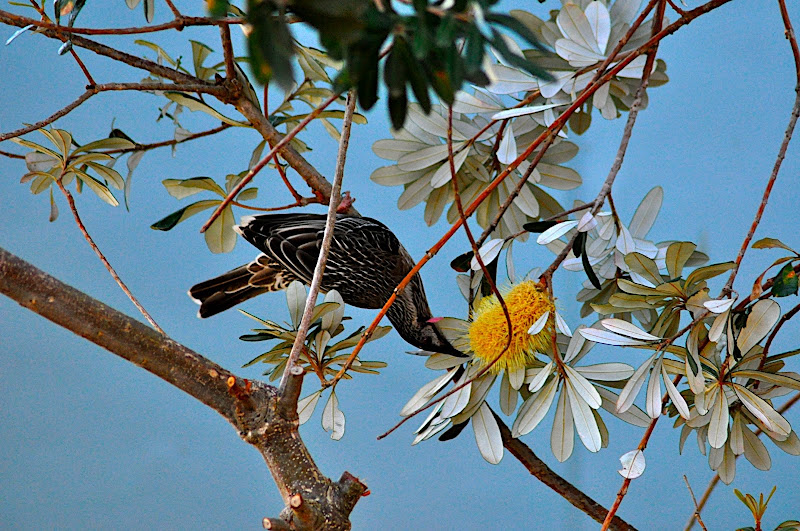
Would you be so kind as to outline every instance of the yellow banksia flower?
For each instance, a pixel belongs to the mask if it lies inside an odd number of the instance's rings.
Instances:
[[[512,335],[509,348],[491,368],[491,372],[496,374],[504,369],[511,373],[526,366],[536,352],[545,352],[550,348],[554,325],[555,307],[548,294],[533,281],[527,280],[514,286],[503,295],[512,325]],[[484,298],[480,301],[468,331],[470,346],[476,357],[486,365],[492,362],[503,350],[508,342],[507,323],[502,307],[496,296],[492,295]],[[550,311],[546,326],[535,335],[527,333],[531,326],[546,313]]]

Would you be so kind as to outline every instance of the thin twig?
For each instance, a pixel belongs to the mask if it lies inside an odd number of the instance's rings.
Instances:
[[[762,370],[772,343],[777,334],[783,325],[796,315],[800,310],[800,304],[795,306],[781,317],[777,324],[768,337],[765,343],[758,369],[758,372]]]
[[[9,152],[2,150],[0,150],[0,156],[3,156],[14,159],[20,159],[24,160],[26,156]]]
[[[164,336],[169,337],[155,321],[140,303],[121,279],[89,234],[80,217],[72,195],[66,188],[59,178],[56,183],[67,200],[76,222],[81,233],[119,286],[145,318],[156,330]]]
[[[165,0],[165,2],[173,13],[176,19],[182,19],[183,17],[179,10],[176,8],[172,1],[173,0]]]
[[[307,298],[301,322],[280,383],[280,394],[283,394],[303,347],[320,287],[334,230],[337,214],[337,209],[341,198],[340,195],[353,116],[357,99],[355,90],[351,89],[348,94],[342,126],[336,165],[326,222],[317,262]]]
[[[698,504],[693,491],[689,483],[687,476],[684,473],[683,478],[685,482],[693,503],[695,507],[695,513],[694,513],[698,523],[703,530],[704,531],[708,531],[702,520],[699,509]]]
[[[695,514],[692,514],[683,531],[690,531],[694,524],[696,518],[705,506],[709,499],[713,491],[721,479],[718,473],[712,477],[697,505],[697,509]],[[800,392],[796,394],[782,406],[777,410],[779,414],[782,414],[795,405],[800,399]],[[764,432],[760,428],[755,431],[755,433],[758,437]],[[740,455],[734,455],[735,459],[739,459]]]
[[[73,57],[81,69],[87,79],[89,85],[95,85],[96,83],[83,62],[79,57],[74,49],[70,47],[70,52]]]
[[[334,93],[303,119],[277,143],[272,147],[268,154],[261,159],[234,188],[218,206],[200,230],[201,233],[206,231],[209,227],[229,204],[233,198],[237,195],[270,160],[280,149],[286,145],[327,107],[339,98],[340,92]],[[335,197],[332,192],[331,197]]]
[[[217,127],[189,135],[181,139],[176,139],[144,144],[136,144],[136,146],[132,148],[120,148],[103,151],[108,154],[133,152],[138,151],[147,151],[158,148],[163,147],[173,146],[194,140],[200,138],[213,135],[232,127],[231,125],[224,123]]]
[[[795,64],[796,77],[797,81],[795,88],[797,94],[788,125],[769,179],[756,214],[749,231],[743,242],[735,262],[736,266],[732,270],[723,290],[724,295],[730,294],[742,260],[759,224],[771,192],[779,172],[800,113],[800,51],[784,0],[778,0],[779,7],[784,24],[786,36],[790,43]]]
[[[24,25],[32,24],[36,27],[59,32],[63,34],[82,35],[126,35],[150,33],[173,29],[180,31],[187,27],[196,26],[210,26],[235,25],[245,24],[247,20],[237,17],[216,18],[208,17],[188,17],[182,16],[169,22],[150,26],[144,26],[120,28],[93,28],[73,27],[58,25],[51,22],[32,19]],[[0,15],[10,15],[14,17],[24,18],[9,12],[0,10]]]
[[[101,92],[134,90],[135,91],[162,91],[167,90],[183,92],[202,92],[214,94],[221,94],[226,90],[222,87],[202,84],[143,83],[108,83],[88,87],[86,91],[74,101],[59,110],[47,118],[28,126],[6,133],[0,134],[0,142],[13,138],[18,137],[42,128],[63,117],[79,106],[91,97]]]

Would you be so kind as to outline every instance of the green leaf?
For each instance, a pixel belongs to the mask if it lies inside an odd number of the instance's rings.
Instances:
[[[783,297],[796,294],[798,293],[798,277],[791,262],[785,265],[774,279],[772,290],[773,297]]]
[[[736,267],[735,262],[725,262],[702,267],[694,270],[687,276],[685,285],[688,291],[691,291],[692,285],[697,283],[717,276]]]
[[[135,148],[136,144],[124,138],[106,138],[87,143],[72,152],[72,156],[82,152],[86,152],[102,150],[131,149]]]
[[[124,180],[120,174],[115,170],[104,165],[94,162],[87,162],[87,165],[95,171],[99,175],[107,181],[118,190],[122,190],[124,186]]]
[[[30,141],[20,138],[10,138],[11,141],[23,146],[34,150],[35,151],[48,155],[57,160],[63,161],[64,157],[56,152],[50,149]]]
[[[234,120],[225,116],[199,99],[180,92],[169,91],[165,91],[164,94],[168,99],[186,107],[192,111],[200,111],[210,115],[216,118],[222,122],[232,126],[243,127],[251,127],[251,124]]]
[[[167,179],[162,182],[169,194],[178,199],[182,199],[203,191],[210,191],[224,198],[227,195],[221,187],[210,177],[196,177],[184,180],[174,179]]]
[[[179,223],[198,213],[216,206],[222,201],[218,200],[205,200],[193,203],[174,212],[151,225],[151,228],[156,230],[169,231]]]
[[[216,254],[231,252],[235,246],[237,239],[237,234],[233,229],[235,225],[235,220],[232,208],[231,206],[227,206],[204,233],[205,240],[208,247],[211,252]]]
[[[107,187],[102,183],[85,173],[76,171],[79,178],[85,184],[101,199],[112,206],[118,206],[119,203]]]
[[[756,249],[777,248],[781,248],[789,251],[798,256],[798,252],[791,248],[779,240],[774,238],[763,238],[753,243],[751,247]]]
[[[696,248],[695,244],[691,242],[675,242],[668,247],[666,257],[666,262],[668,273],[671,279],[676,279],[680,277],[684,266]]]
[[[523,224],[523,228],[529,232],[534,233],[541,233],[554,226],[560,223],[559,221],[536,221]]]

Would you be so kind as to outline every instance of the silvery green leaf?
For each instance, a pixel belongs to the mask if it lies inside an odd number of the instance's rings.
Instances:
[[[707,455],[707,451],[706,447],[707,439],[708,425],[706,425],[696,430],[696,440],[698,445],[698,449],[703,456]]]
[[[617,239],[616,244],[616,249],[625,256],[636,251],[636,243],[633,238],[628,229],[622,224],[619,229],[620,233]]]
[[[514,413],[516,406],[519,394],[516,390],[511,387],[507,371],[503,373],[500,388],[500,396],[499,400],[501,409],[503,413],[510,416]]]
[[[323,390],[321,389],[298,401],[297,408],[297,412],[299,419],[299,424],[302,425],[310,419],[320,398]]]
[[[455,368],[429,382],[419,389],[405,405],[400,411],[400,415],[406,417],[421,407],[454,377],[456,370]]]
[[[737,339],[737,344],[741,352],[745,354],[762,339],[766,336],[778,320],[781,312],[780,305],[772,299],[765,299],[757,302],[753,305],[750,314],[748,315],[745,327],[741,330]]]
[[[517,158],[517,145],[513,130],[512,122],[509,121],[506,127],[496,154],[499,162],[503,164],[510,164]]]
[[[345,426],[345,417],[343,413],[339,408],[338,403],[338,399],[333,389],[323,411],[322,420],[322,427],[326,432],[330,431],[332,440],[340,440],[344,434]]]
[[[558,239],[577,226],[579,222],[578,220],[569,220],[553,226],[542,233],[537,238],[537,243],[541,245],[545,245],[553,241]]]
[[[634,373],[628,381],[618,397],[616,408],[618,412],[623,412],[627,410],[632,406],[637,394],[643,385],[651,366],[659,354],[655,353],[636,369]]]
[[[448,150],[447,145],[443,144],[433,146],[429,146],[414,152],[407,153],[399,158],[398,165],[402,170],[409,171],[418,170],[429,167],[446,159],[448,155]],[[455,150],[456,145],[452,146]]]
[[[522,367],[517,370],[510,373],[508,376],[512,389],[519,390],[524,382],[526,371],[524,367]],[[508,373],[507,369],[505,372]]]
[[[530,75],[515,68],[500,64],[494,64],[491,69],[494,77],[490,86],[485,87],[490,92],[496,94],[513,94],[518,92],[522,92],[538,88],[538,81]]]
[[[539,333],[543,330],[547,323],[549,319],[550,312],[547,311],[535,321],[528,330],[527,333],[531,335],[535,335]]]
[[[754,370],[736,369],[731,375],[738,378],[744,378],[757,380],[770,383],[782,387],[800,391],[800,380],[786,375],[782,373],[770,373]],[[757,358],[752,360],[756,363]]]
[[[484,264],[487,265],[494,261],[499,254],[505,241],[499,238],[493,238],[483,244],[479,250],[479,254]],[[475,257],[473,257],[470,263],[472,270],[476,271],[481,269],[480,265]]]
[[[587,449],[592,452],[596,452],[600,450],[602,442],[602,438],[593,414],[593,410],[587,402],[583,399],[583,395],[572,385],[573,381],[571,377],[566,380],[566,390],[568,395],[575,428],[582,442]],[[598,396],[598,408],[599,406],[599,394]]]
[[[83,183],[85,184],[101,199],[112,206],[117,206],[120,204],[106,186],[90,176],[82,172],[77,171],[75,172]]]
[[[427,173],[426,169],[411,172],[407,172],[401,169],[396,165],[378,167],[369,177],[372,181],[383,186],[393,186],[404,185],[415,181]]]
[[[634,404],[626,411],[622,412],[618,412],[616,406],[619,396],[615,393],[603,387],[597,387],[596,389],[600,395],[602,400],[602,408],[624,421],[635,426],[647,428],[651,421],[650,417],[643,411]]]
[[[55,222],[58,217],[59,212],[57,205],[54,200],[53,190],[51,186],[50,191],[50,209],[49,222]]]
[[[577,228],[579,232],[587,232],[591,230],[596,227],[598,223],[596,217],[590,212],[592,211],[587,211],[581,218],[578,223]]]
[[[155,4],[155,0],[144,0],[144,11],[146,19],[148,23],[152,22],[154,17]]]
[[[435,353],[428,358],[425,363],[426,368],[433,370],[446,370],[460,365],[464,363],[464,358],[440,353]]]
[[[598,1],[592,1],[585,9],[585,15],[589,23],[595,38],[597,49],[600,53],[604,53],[609,39],[611,28],[611,22],[608,10],[604,4]]]
[[[680,277],[684,266],[696,248],[695,244],[691,242],[676,242],[667,247],[666,264],[669,276],[672,279]]]
[[[315,345],[314,347],[317,353],[321,353],[325,352],[325,350],[331,338],[331,334],[326,330],[321,330],[314,338]],[[358,362],[354,362],[353,367],[354,368],[360,363]]]
[[[663,351],[658,358],[651,372],[649,377],[646,395],[646,410],[649,416],[654,419],[659,417],[662,412],[662,395],[660,381],[661,383],[661,370],[663,367]]]
[[[332,333],[338,328],[344,315],[344,302],[340,294],[335,290],[330,290],[324,297],[324,302],[339,304],[336,308],[323,315],[321,323],[322,328]]]
[[[727,444],[722,450],[723,458],[717,471],[721,480],[728,486],[735,479],[736,465],[736,460],[735,456]]]
[[[729,310],[725,310],[716,317],[712,324],[711,328],[709,329],[708,336],[709,340],[714,342],[718,342],[724,331],[726,331],[726,326],[730,318],[730,314]]]
[[[492,120],[501,120],[543,112],[543,111],[557,107],[567,105],[564,103],[551,103],[551,104],[528,106],[505,110],[497,113],[492,116]]]
[[[676,408],[680,416],[685,419],[689,418],[690,414],[688,406],[684,398],[677,389],[667,373],[666,369],[662,363],[661,374],[669,396],[673,404]]]
[[[596,343],[601,343],[616,346],[633,346],[646,345],[646,342],[626,337],[609,331],[590,328],[579,329],[579,333],[585,338]]]
[[[424,176],[409,184],[398,199],[397,203],[399,210],[406,210],[414,207],[427,199],[434,190],[431,186],[430,183],[435,170],[429,170]]]
[[[626,23],[630,23],[637,15],[641,6],[641,0],[616,0],[610,10],[610,16],[615,24]]]
[[[548,164],[541,161],[536,168],[540,177],[538,181],[540,185],[558,190],[571,190],[578,187],[583,183],[579,173],[573,169],[564,166]]]
[[[464,410],[469,401],[471,390],[471,382],[452,394],[445,398],[441,413],[442,418],[451,418]],[[456,388],[467,382],[469,378],[467,370],[462,375],[455,383]]]
[[[736,299],[711,299],[713,300],[706,301],[703,305],[711,312],[716,314],[720,314],[725,312],[732,306]]]
[[[458,91],[455,96],[455,100],[453,104],[453,112],[458,113],[465,113],[470,114],[492,112],[501,109],[500,105],[488,102],[478,98],[463,91]]]
[[[717,471],[722,464],[724,457],[724,447],[718,448],[711,447],[708,454],[708,458],[709,466],[712,470]]]
[[[577,330],[577,334],[572,335],[566,350],[566,354],[564,356],[564,362],[568,363],[574,360],[582,350],[585,344],[586,340],[581,331],[587,327],[580,325]]]
[[[787,436],[792,430],[790,424],[778,412],[773,409],[771,405],[741,385],[734,383],[732,385],[737,396],[744,406],[771,431],[780,436]]]
[[[554,421],[551,433],[551,448],[556,459],[560,462],[562,462],[569,458],[573,450],[574,444],[574,426],[572,410],[568,403],[569,399],[566,391],[563,387],[558,400]]]
[[[556,393],[559,378],[553,378],[538,392],[533,394],[527,399],[521,405],[514,423],[512,427],[512,436],[518,437],[526,434],[533,430],[549,411]]]
[[[721,448],[726,442],[728,438],[729,416],[729,410],[726,396],[724,392],[717,392],[710,408],[711,412],[711,419],[709,424],[708,439],[712,448]]]
[[[431,186],[436,189],[441,187],[451,182],[452,174],[449,161],[446,159],[433,175],[431,181]],[[470,154],[470,148],[468,147],[454,155],[453,161],[456,174],[460,169]]]
[[[633,252],[624,256],[624,263],[630,268],[631,272],[634,272],[641,276],[644,280],[650,283],[653,287],[661,285],[663,281],[656,264],[653,260],[640,253]]]
[[[800,439],[794,431],[791,431],[787,438],[783,440],[773,439],[772,440],[780,449],[789,454],[794,456],[800,455]]]
[[[663,190],[659,185],[650,190],[638,207],[632,218],[629,228],[631,235],[635,238],[643,239],[647,234],[653,225],[661,207],[663,199]]]
[[[547,378],[553,370],[554,362],[551,361],[537,372],[535,376],[531,379],[529,383],[528,390],[533,393],[537,392],[544,384]]]
[[[240,122],[232,119],[224,115],[204,102],[192,96],[180,92],[166,91],[163,93],[167,98],[187,108],[192,111],[200,111],[210,115],[215,118],[229,125],[240,127],[251,127],[251,124],[247,122]]]
[[[565,59],[574,67],[585,67],[603,60],[603,56],[591,49],[569,39],[558,39],[555,43],[555,50],[558,55]],[[570,86],[566,87],[565,90],[575,91],[578,87],[579,80],[575,78]]]
[[[295,280],[285,289],[286,293],[287,305],[294,331],[299,327],[304,309],[307,294],[304,285],[300,282]]]
[[[724,263],[714,264],[696,269],[689,274],[686,278],[685,286],[690,290],[695,284],[722,274],[732,269],[736,266],[735,262],[726,262]]]
[[[631,323],[617,318],[608,318],[600,321],[601,325],[608,330],[623,335],[636,339],[647,341],[657,341],[662,339],[658,337],[648,333]]]
[[[503,444],[498,424],[488,405],[484,402],[472,417],[472,423],[477,445],[482,456],[486,461],[492,464],[498,464],[501,460],[503,456]]]
[[[440,402],[433,407],[432,407],[430,412],[424,421],[414,433],[418,434],[426,430],[432,424],[439,423],[442,419],[435,419],[441,409],[443,404]],[[433,421],[436,420],[436,422]]]
[[[763,471],[769,470],[771,466],[771,459],[768,450],[758,436],[753,433],[750,429],[744,427],[742,432],[744,441],[744,454],[747,460],[756,468]]]
[[[514,263],[512,254],[513,244],[514,240],[510,240],[506,248],[506,270],[508,279],[510,283],[514,284],[516,281],[516,275]]]
[[[555,319],[556,327],[557,331],[566,336],[571,338],[573,335],[571,330],[569,326],[560,313],[556,311],[555,314]]]
[[[637,449],[626,453],[619,458],[623,468],[617,472],[625,478],[632,479],[640,477],[646,469],[646,463],[644,455],[642,451]]]
[[[623,363],[611,362],[584,366],[574,367],[575,370],[585,377],[591,380],[602,381],[616,381],[625,380],[631,377],[635,370],[630,366]]]
[[[384,159],[397,161],[403,156],[409,153],[416,153],[430,145],[421,142],[409,140],[391,139],[383,139],[375,142],[372,146],[372,151],[379,157]],[[390,165],[388,168],[394,167]]]
[[[564,365],[565,375],[568,382],[573,390],[579,394],[583,401],[587,403],[592,409],[596,409],[600,407],[602,403],[601,398],[594,385],[574,368],[568,365]]]
[[[496,374],[487,373],[476,380],[472,382],[470,397],[467,405],[462,412],[452,418],[453,424],[459,424],[469,419],[485,400],[496,378]],[[471,366],[468,372],[471,379],[480,370],[480,366]]]
[[[729,438],[729,444],[734,454],[738,456],[744,453],[744,436],[743,431],[748,429],[744,425],[742,413],[737,412],[733,417],[733,421],[731,426]]]
[[[415,437],[411,444],[413,446],[424,440],[428,440],[452,425],[452,423],[449,419],[442,422],[434,423],[429,426]]]
[[[685,443],[690,433],[693,431],[691,427],[686,424],[684,424],[681,430],[681,433],[679,439],[679,454],[682,454]]]

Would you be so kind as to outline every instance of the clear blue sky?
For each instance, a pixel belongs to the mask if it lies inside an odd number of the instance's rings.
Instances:
[[[219,415],[153,376],[38,317],[0,297],[0,512],[4,528],[258,528],[262,516],[277,514],[283,505],[262,460]],[[624,219],[628,220],[640,198],[654,185],[664,186],[665,204],[651,236],[656,240],[692,239],[717,262],[733,259],[750,224],[785,128],[794,95],[794,70],[775,1],[738,1],[699,19],[664,42],[659,53],[668,63],[669,84],[650,91],[650,106],[640,117],[613,195]],[[418,387],[433,377],[417,358],[401,354],[407,346],[394,334],[366,350],[365,358],[390,362],[380,376],[363,376],[340,387],[341,406],[348,418],[345,439],[334,443],[319,426],[319,412],[300,432],[322,470],[335,479],[346,469],[365,481],[373,494],[360,502],[351,517],[356,529],[414,529],[595,529],[594,523],[533,478],[509,455],[496,467],[482,460],[469,429],[453,442],[430,441],[411,448],[413,421],[383,442],[375,437],[397,421],[397,412]],[[148,226],[180,206],[159,184],[164,178],[219,177],[245,168],[257,139],[253,132],[233,129],[218,137],[180,146],[174,158],[167,148],[146,154],[134,177],[130,214],[86,195],[77,201],[87,227],[128,285],[171,337],[234,370],[262,351],[237,339],[252,323],[235,311],[201,322],[185,290],[192,284],[249,260],[255,252],[242,241],[230,255],[210,255],[198,231],[200,217],[164,234]],[[139,317],[80,236],[63,200],[59,221],[50,224],[47,196],[32,196],[18,180],[25,171],[21,163],[0,157],[0,245],[60,279],[133,316]],[[28,33],[0,51],[2,105],[0,131],[39,120],[78,96],[86,82],[69,56],[57,57],[58,43]],[[681,476],[686,473],[698,495],[712,475],[692,440],[678,456],[678,432],[663,418],[649,447],[647,473],[633,484],[619,514],[641,529],[673,529],[683,525],[692,510]],[[373,169],[384,164],[370,149],[374,140],[388,135],[381,103],[368,116],[370,125],[355,127],[345,182],[362,213],[384,220],[418,259],[447,228],[443,223],[428,229],[422,221],[422,207],[398,213],[394,205],[401,190],[378,187],[367,179]],[[796,487],[798,461],[770,446],[774,469],[765,474],[740,461],[734,485],[718,488],[705,514],[710,529],[750,525],[746,509],[732,496],[733,487],[756,494],[780,485],[767,516],[768,526],[799,515],[800,495]],[[642,432],[610,418],[611,447],[593,455],[577,444],[573,458],[560,465],[549,452],[549,421],[523,439],[552,467],[606,506],[621,484],[617,458],[637,444]],[[101,94],[60,122],[83,142],[106,135],[112,122],[140,142],[171,138],[170,124],[156,121],[158,98],[146,95]],[[624,121],[606,122],[596,114],[590,132],[576,140],[582,150],[573,162],[586,184],[575,192],[559,196],[563,203],[594,197],[613,160]],[[794,139],[757,236],[774,236],[798,248],[796,204],[800,148]],[[435,315],[460,315],[464,310],[448,262],[467,247],[458,237],[423,272]],[[90,3],[79,19],[80,26],[135,25],[143,23],[140,8],[131,13],[119,1]],[[79,51],[98,82],[136,81],[145,75]],[[334,170],[335,144],[320,128],[311,128],[312,161],[327,176]],[[217,32],[197,29],[153,38],[177,55],[191,56],[186,37],[216,44]],[[749,252],[737,288],[742,293],[775,255],[765,251]],[[557,288],[571,325],[578,325],[576,307],[568,302],[579,280],[574,274],[558,273]],[[281,294],[254,299],[246,308],[281,319],[286,315]],[[551,255],[532,245],[514,251],[520,266],[549,263]],[[278,196],[274,204],[290,200],[271,175],[260,176],[261,197]],[[181,121],[193,132],[212,126],[211,118],[186,112]],[[797,322],[790,322],[775,348],[797,348]],[[541,16],[558,5],[550,0],[524,4]],[[109,38],[105,41],[139,54],[142,49],[125,39]],[[199,14],[200,2],[178,1],[183,12]],[[370,312],[350,310],[356,323],[369,323]],[[170,19],[166,5],[157,1],[157,22]],[[259,378],[260,367],[237,370],[244,377]],[[596,346],[596,360],[620,353]],[[800,26],[800,6],[789,1],[795,24]],[[800,423],[799,411],[791,411],[789,422]],[[643,355],[625,353],[636,366]],[[14,30],[0,27],[2,41]]]

